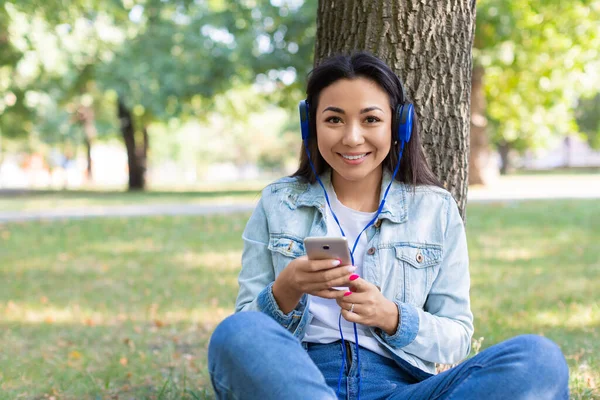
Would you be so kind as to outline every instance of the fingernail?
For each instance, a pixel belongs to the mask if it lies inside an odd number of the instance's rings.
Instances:
[[[358,268],[355,266],[348,266],[347,268],[348,272],[353,272]]]
[[[354,292],[349,291],[345,292],[344,297],[345,297],[350,295]]]
[[[349,278],[350,281],[353,281],[359,278],[359,275],[355,274],[352,274]]]
[[[341,263],[342,262],[338,259],[333,261],[332,260],[332,265],[335,267],[340,265]]]

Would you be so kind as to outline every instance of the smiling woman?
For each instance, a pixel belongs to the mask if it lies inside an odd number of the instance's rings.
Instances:
[[[309,77],[306,100],[300,102],[300,122],[304,151],[298,171],[267,186],[243,233],[244,245],[235,314],[222,322],[213,334],[209,347],[209,368],[217,398],[274,399],[284,398],[359,399],[361,394],[370,399],[406,398],[515,399],[567,399],[568,368],[560,349],[550,340],[534,335],[522,335],[489,348],[456,367],[436,375],[436,364],[457,364],[470,354],[474,318],[471,311],[469,262],[464,224],[453,196],[442,187],[429,168],[420,143],[413,105],[407,101],[400,78],[382,61],[367,53],[336,56],[318,65]],[[324,260],[307,258],[303,242],[309,237],[334,237],[345,236],[350,246],[351,266],[333,257]]]

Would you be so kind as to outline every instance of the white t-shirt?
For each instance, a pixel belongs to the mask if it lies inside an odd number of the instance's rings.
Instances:
[[[309,295],[310,304],[309,308],[314,317],[307,328],[303,341],[322,344],[331,343],[341,339],[338,322],[340,308],[333,299],[326,299],[315,296]],[[351,250],[358,235],[374,217],[377,212],[360,212],[344,206],[337,198],[332,186],[328,184],[327,191],[331,205],[344,231]],[[385,357],[391,358],[386,349],[376,341],[366,326],[357,323],[357,329],[359,345]],[[368,243],[366,230],[361,236],[354,253],[354,265],[358,267],[355,272],[362,277],[362,264]],[[342,237],[341,232],[328,207],[326,207],[327,237]],[[342,317],[341,322],[344,339],[355,343],[353,323],[348,322]]]

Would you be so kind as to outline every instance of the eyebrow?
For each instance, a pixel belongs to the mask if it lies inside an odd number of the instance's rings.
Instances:
[[[331,111],[336,112],[341,114],[345,114],[345,111],[342,109],[337,107],[329,106],[323,110],[323,112],[327,111]],[[376,110],[383,112],[384,111],[380,108],[376,106],[372,106],[360,110],[360,114],[361,114]]]

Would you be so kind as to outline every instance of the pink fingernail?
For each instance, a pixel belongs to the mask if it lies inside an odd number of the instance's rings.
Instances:
[[[335,267],[339,266],[341,262],[339,259],[335,259],[337,260],[332,261],[332,265]]]
[[[355,274],[352,274],[349,278],[350,281],[353,281],[359,278],[359,275]]]
[[[344,297],[345,297],[350,295],[354,292],[349,291],[345,292]]]

